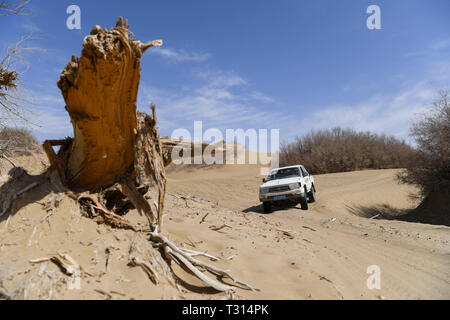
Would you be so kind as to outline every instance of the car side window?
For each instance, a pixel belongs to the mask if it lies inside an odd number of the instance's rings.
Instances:
[[[309,174],[306,170],[305,168],[301,167],[302,173],[304,177],[308,177],[309,175]]]

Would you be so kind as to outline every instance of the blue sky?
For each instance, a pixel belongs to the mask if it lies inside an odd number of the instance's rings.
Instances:
[[[170,135],[176,128],[185,128],[191,131],[195,120],[202,120],[205,128],[280,129],[281,140],[288,141],[311,130],[339,126],[390,134],[408,140],[408,128],[417,113],[423,111],[435,97],[438,89],[450,89],[450,0],[407,0],[385,1],[346,0],[338,1],[313,0],[245,1],[240,0],[150,1],[133,0],[121,1],[32,0],[29,7],[31,16],[0,17],[1,48],[16,43],[22,36],[32,33],[41,39],[31,41],[30,45],[44,48],[47,53],[33,52],[26,57],[32,64],[22,78],[26,91],[33,101],[34,120],[42,126],[32,128],[39,140],[72,136],[72,128],[56,83],[60,73],[72,55],[80,55],[83,40],[94,25],[111,28],[119,16],[127,17],[136,38],[145,41],[164,39],[164,48],[149,50],[142,59],[142,74],[138,108],[148,110],[149,101],[156,103],[161,135]],[[71,3],[81,7],[82,30],[67,30],[66,25],[66,9]],[[374,4],[381,8],[382,30],[368,30],[366,8]]]

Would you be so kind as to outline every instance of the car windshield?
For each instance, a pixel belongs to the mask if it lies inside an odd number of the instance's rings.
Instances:
[[[269,175],[268,180],[269,181],[273,180],[284,179],[293,177],[297,177],[301,176],[300,171],[298,168],[290,168],[286,169],[282,169],[278,170],[275,174]]]

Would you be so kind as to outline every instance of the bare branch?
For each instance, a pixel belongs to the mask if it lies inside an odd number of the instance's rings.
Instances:
[[[22,39],[12,46],[6,48],[6,54],[4,58],[0,61],[0,66],[5,69],[12,69],[19,64],[25,64],[28,68],[30,64],[24,56],[23,53],[29,51],[39,51],[46,52],[42,48],[36,47],[28,47],[24,45],[31,40],[37,40],[41,38],[33,34],[30,34],[22,37]]]
[[[25,11],[25,7],[29,4],[29,0],[17,0],[13,1],[9,0],[1,0],[0,3],[0,16],[21,15],[26,15],[30,13],[27,11]]]

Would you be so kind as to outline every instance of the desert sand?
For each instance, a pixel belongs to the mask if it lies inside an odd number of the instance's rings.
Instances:
[[[353,212],[361,206],[370,207],[385,204],[398,209],[412,208],[418,204],[408,198],[416,189],[396,183],[394,170],[380,170],[321,175],[315,176],[319,200],[306,211],[302,211],[299,207],[281,208],[270,214],[263,214],[258,199],[258,188],[261,182],[260,169],[258,165],[234,165],[198,168],[169,168],[163,233],[178,246],[197,251],[204,251],[221,259],[213,263],[203,256],[201,259],[231,271],[239,279],[259,289],[255,291],[238,288],[233,295],[233,299],[450,299],[450,227],[357,217]],[[0,292],[14,299],[226,299],[230,296],[215,291],[181,268],[173,264],[173,270],[178,280],[175,284],[164,276],[165,271],[153,265],[159,275],[159,284],[155,285],[141,268],[128,265],[131,250],[151,263],[162,256],[154,253],[145,233],[114,229],[82,216],[76,202],[53,192],[50,186],[40,186],[19,200],[20,206],[7,215],[0,218]],[[69,277],[52,262],[46,260],[62,250],[68,254],[82,267],[81,288],[68,290]],[[368,277],[367,268],[372,265],[380,266],[381,273],[381,290],[369,290],[366,284]],[[44,167],[45,159],[23,160],[20,164],[38,174]],[[125,216],[135,224],[147,221],[133,210]]]

